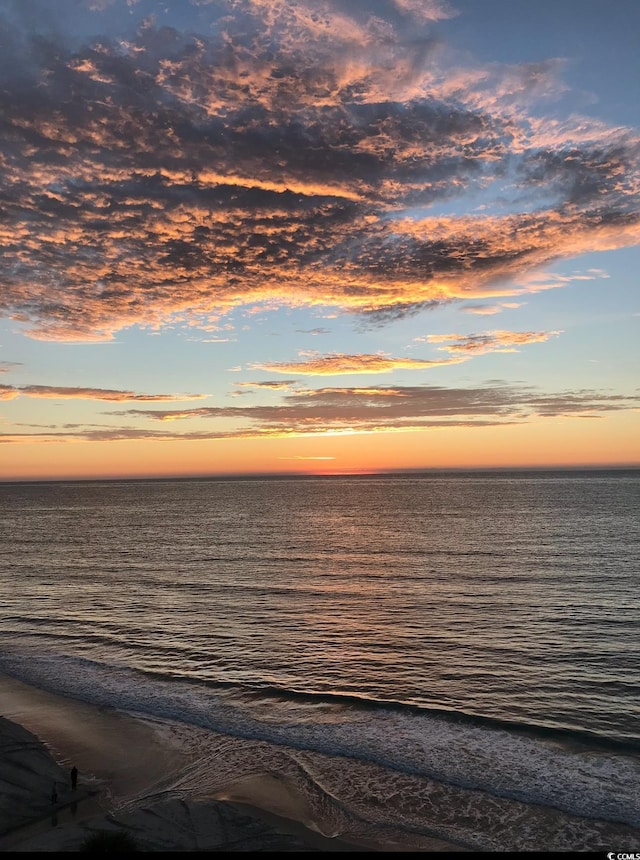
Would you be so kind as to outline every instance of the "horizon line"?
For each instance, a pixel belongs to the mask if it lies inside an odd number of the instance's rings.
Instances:
[[[354,478],[416,477],[442,474],[479,473],[524,473],[629,472],[640,471],[640,463],[628,464],[594,465],[490,466],[454,466],[324,472],[276,472],[189,474],[161,475],[86,476],[66,477],[48,477],[0,478],[0,485],[12,484],[118,482],[133,482],[220,481],[235,480],[240,481],[263,480]]]

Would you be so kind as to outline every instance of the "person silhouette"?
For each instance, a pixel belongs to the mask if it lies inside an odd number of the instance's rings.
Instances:
[[[77,785],[78,773],[78,771],[75,765],[74,765],[71,770],[70,774],[71,778],[71,786],[73,790],[75,790]]]

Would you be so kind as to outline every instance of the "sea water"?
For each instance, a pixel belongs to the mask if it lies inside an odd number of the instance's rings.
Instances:
[[[473,850],[607,847],[615,837],[640,846],[640,519],[640,471],[433,473],[396,476],[0,484],[0,671],[44,689],[102,706],[119,708],[168,727],[193,754],[193,767],[163,789],[189,798],[207,799],[231,779],[261,773],[279,774],[307,798],[323,833],[391,833],[401,846],[420,845],[420,835],[449,840]]]

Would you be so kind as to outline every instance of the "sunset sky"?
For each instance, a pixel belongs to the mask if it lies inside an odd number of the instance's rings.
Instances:
[[[342,473],[444,467],[640,465],[640,109],[640,1],[631,0],[40,0],[0,0],[0,233],[0,479],[287,473]]]

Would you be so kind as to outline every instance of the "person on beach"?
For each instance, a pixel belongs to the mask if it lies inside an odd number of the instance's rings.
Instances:
[[[75,790],[77,785],[78,773],[78,771],[75,765],[74,765],[71,770],[70,774],[71,778],[71,786],[73,790]]]
[[[56,783],[54,782],[52,787],[51,796],[51,804],[54,805],[58,802],[58,797]]]

